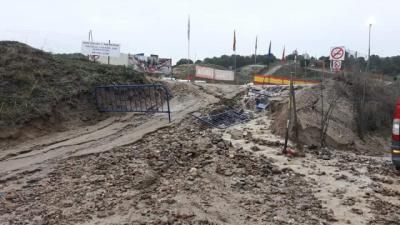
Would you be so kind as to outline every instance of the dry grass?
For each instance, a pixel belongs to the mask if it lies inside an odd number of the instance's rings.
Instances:
[[[68,101],[83,94],[90,94],[96,85],[118,83],[141,83],[145,82],[144,76],[122,66],[101,65],[97,63],[91,62],[84,56],[80,54],[62,55],[53,55],[31,47],[21,43],[8,41],[0,42],[0,126],[5,127],[22,124],[32,119],[51,114],[53,107],[58,103],[62,101]]]

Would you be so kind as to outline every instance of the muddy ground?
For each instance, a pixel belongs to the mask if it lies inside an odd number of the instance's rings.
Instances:
[[[239,124],[223,130],[202,126],[189,113],[196,111],[207,112],[231,99],[239,101],[238,94],[244,91],[237,86],[211,85],[171,84],[175,97],[172,102],[173,122],[169,125],[165,115],[151,115],[129,114],[110,117],[94,125],[46,135],[40,138],[8,146],[0,152],[0,224],[200,224],[400,224],[400,174],[393,169],[387,156],[359,156],[350,151],[331,149],[329,157],[322,159],[318,154],[318,150],[306,149],[304,157],[289,158],[279,153],[282,148],[283,139],[272,134],[270,127],[274,118],[268,113],[255,113],[255,118],[244,124]]]

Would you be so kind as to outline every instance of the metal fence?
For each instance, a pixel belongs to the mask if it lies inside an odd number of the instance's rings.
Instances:
[[[169,122],[171,122],[171,114],[169,101],[172,95],[168,88],[166,86],[159,84],[145,84],[141,85],[119,85],[99,86],[95,88],[95,97],[97,107],[100,112],[132,112],[155,113],[168,113]]]
[[[221,129],[225,129],[236,124],[243,123],[249,120],[249,116],[244,113],[238,112],[234,110],[228,110],[221,113],[216,114],[212,115],[202,116],[197,116],[193,114],[191,115],[203,123],[209,126],[215,127]]]

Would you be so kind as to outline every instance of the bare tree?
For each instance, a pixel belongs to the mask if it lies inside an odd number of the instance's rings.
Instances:
[[[329,125],[330,120],[331,122],[332,114],[338,103],[341,97],[340,96],[334,89],[329,95],[328,93],[329,98],[328,103],[327,102],[328,107],[326,111],[324,111],[324,105],[322,105],[321,114],[321,143],[320,141],[321,148],[325,147],[326,145],[326,138]]]

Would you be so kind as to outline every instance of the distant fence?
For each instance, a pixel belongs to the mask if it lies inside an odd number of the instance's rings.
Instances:
[[[255,75],[254,78],[253,83],[257,85],[269,84],[278,85],[289,85],[290,83],[290,78],[289,76],[269,75]],[[293,78],[293,83],[296,85],[312,84],[316,84],[320,82],[315,80],[311,80],[299,79]]]
[[[221,70],[208,67],[200,66],[196,66],[196,70],[195,77],[207,79],[216,80],[230,81],[234,81],[234,72],[229,70]]]
[[[169,101],[172,96],[169,89],[165,86],[160,84],[143,84],[139,85],[116,85],[100,86],[96,87],[94,92],[98,111],[103,112],[132,112],[155,113],[168,113],[169,120],[171,123],[171,113]]]

